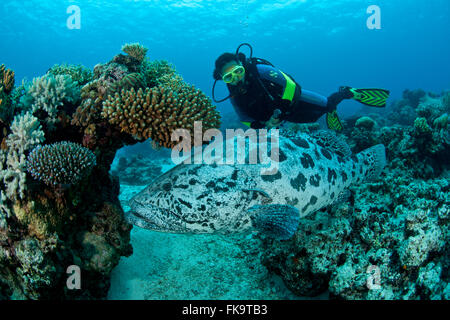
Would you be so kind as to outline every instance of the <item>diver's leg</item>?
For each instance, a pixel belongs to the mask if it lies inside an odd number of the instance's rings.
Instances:
[[[350,99],[353,97],[353,93],[348,89],[351,87],[340,87],[338,92],[336,92],[330,95],[327,100],[327,111],[330,112],[334,110],[336,110],[338,104],[342,102],[342,101],[346,99]]]

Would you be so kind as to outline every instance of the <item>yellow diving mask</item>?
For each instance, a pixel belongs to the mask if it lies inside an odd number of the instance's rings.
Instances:
[[[226,83],[236,83],[238,82],[244,77],[245,73],[245,68],[241,65],[237,65],[230,71],[226,73],[222,76],[222,80]]]

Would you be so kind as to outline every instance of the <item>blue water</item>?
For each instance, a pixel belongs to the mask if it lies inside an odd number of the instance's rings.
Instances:
[[[448,0],[418,1],[382,0],[372,1],[350,0],[285,0],[281,1],[247,0],[139,1],[113,0],[48,1],[42,0],[14,1],[4,0],[0,2],[0,61],[16,72],[18,82],[25,77],[29,79],[43,74],[55,63],[83,64],[89,67],[109,61],[118,52],[124,43],[139,42],[148,48],[150,59],[166,59],[174,64],[185,79],[210,95],[214,62],[222,52],[233,52],[240,43],[249,42],[254,46],[254,56],[265,58],[294,77],[303,87],[327,96],[342,84],[360,87],[372,86],[390,88],[393,98],[399,97],[404,89],[422,88],[428,91],[440,92],[450,88],[450,24],[449,20],[450,4]],[[365,10],[374,3],[381,8],[381,30],[368,30],[366,22],[370,15]],[[81,30],[67,29],[67,7],[77,5],[81,11]],[[354,102],[346,102],[339,106],[344,114],[351,114],[361,106]],[[219,105],[220,110],[231,108],[229,101]],[[226,94],[219,85],[217,95]]]
[[[277,67],[293,76],[303,88],[328,96],[342,85],[357,87],[381,87],[391,90],[391,100],[401,97],[403,90],[420,88],[437,93],[450,89],[450,0],[370,0],[187,0],[177,1],[147,0],[85,0],[73,1],[51,0],[32,0],[20,1],[0,0],[0,63],[15,71],[17,85],[23,80],[41,76],[54,64],[82,64],[92,69],[98,63],[106,63],[119,53],[123,44],[138,42],[149,49],[148,55],[151,60],[163,59],[173,63],[186,82],[193,84],[210,96],[213,82],[212,74],[216,58],[224,52],[234,52],[240,43],[247,42],[253,46],[254,56],[269,60]],[[258,261],[259,257],[247,254],[253,239],[203,236],[170,235],[134,228],[132,238],[135,254],[129,258],[123,258],[113,273],[110,298],[166,299],[245,298],[294,298],[286,288],[270,277]],[[370,5],[377,5],[381,10],[381,29],[369,30],[366,22],[370,15],[366,11]],[[67,8],[72,5],[79,6],[81,14],[81,28],[73,30],[67,27]],[[365,107],[353,101],[345,101],[339,105],[339,115],[348,116]],[[123,204],[143,187],[122,186],[120,198]],[[216,97],[225,97],[227,93],[223,83],[218,83]],[[220,112],[232,111],[230,101],[217,105]],[[214,262],[222,260],[219,278],[215,277]],[[187,283],[185,279],[191,279],[197,286]]]

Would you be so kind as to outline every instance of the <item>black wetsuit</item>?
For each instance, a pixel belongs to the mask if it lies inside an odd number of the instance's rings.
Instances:
[[[249,124],[253,128],[263,128],[265,122],[272,117],[274,110],[279,109],[282,113],[280,119],[292,122],[301,123],[315,122],[324,114],[335,109],[337,105],[345,98],[342,93],[338,92],[333,94],[327,98],[310,91],[304,90],[299,86],[291,76],[282,72],[265,60],[256,58],[252,58],[243,63],[246,70],[244,82],[237,85],[227,85],[231,95],[231,102],[241,121]]]

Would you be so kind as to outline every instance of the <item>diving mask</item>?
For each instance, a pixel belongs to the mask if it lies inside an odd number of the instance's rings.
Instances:
[[[226,83],[236,83],[240,81],[243,77],[245,74],[245,68],[241,65],[237,65],[230,71],[226,73],[222,76],[222,80]]]

